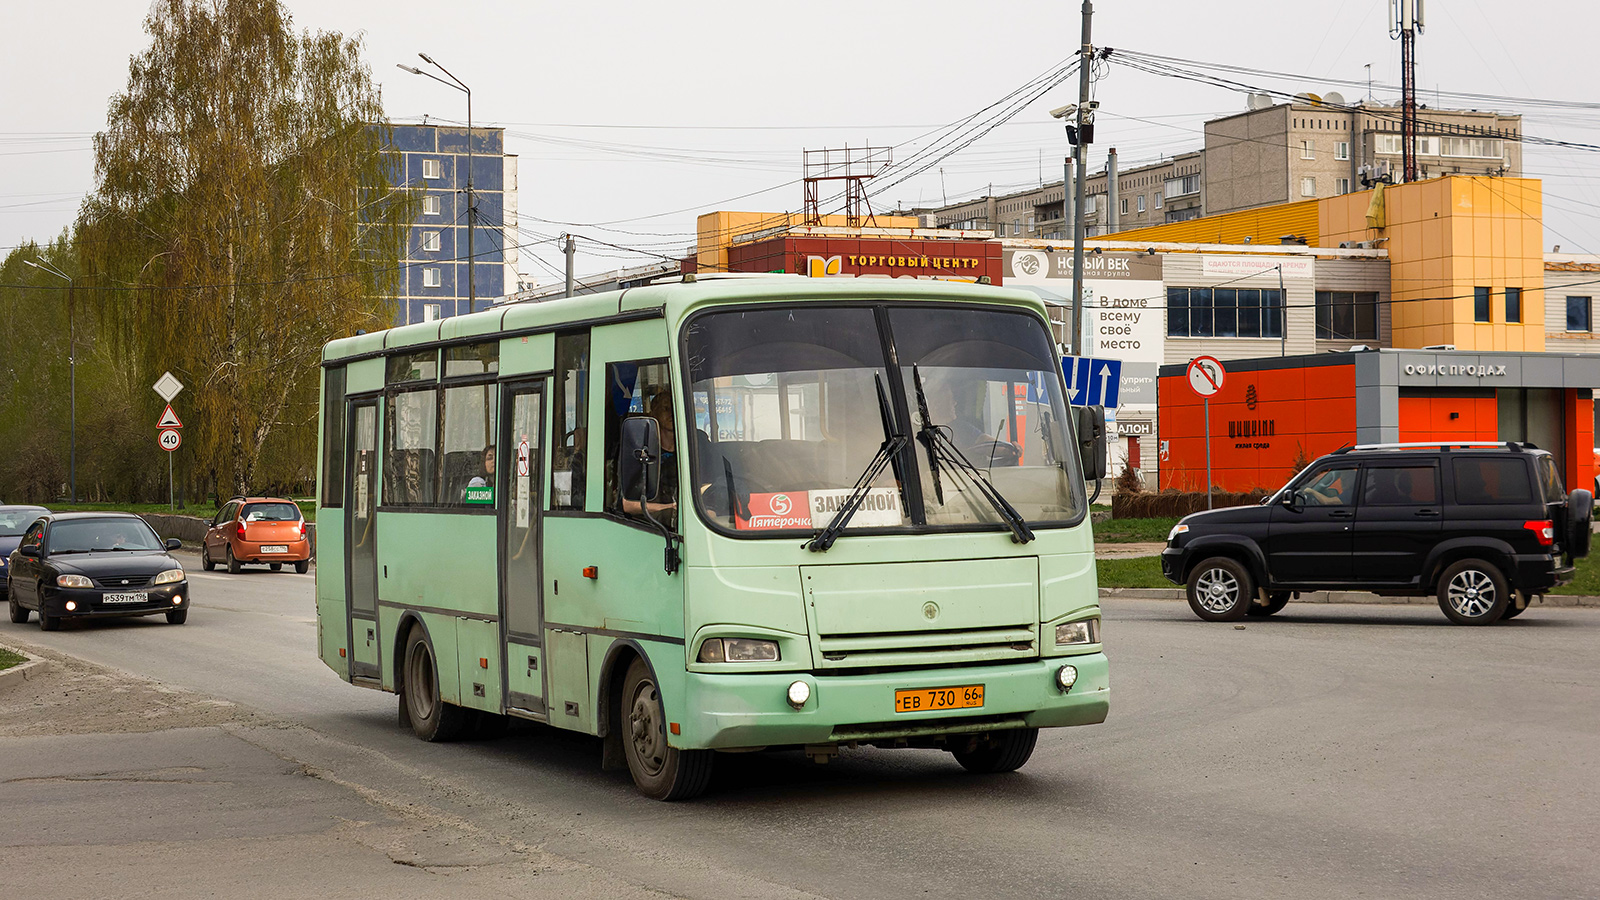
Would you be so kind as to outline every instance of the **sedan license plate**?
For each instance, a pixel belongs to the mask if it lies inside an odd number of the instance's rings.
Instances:
[[[108,604],[129,604],[146,603],[149,599],[149,592],[123,592],[121,593],[108,593],[103,595],[102,602]]]
[[[903,689],[895,691],[895,712],[900,713],[983,707],[984,685],[967,685],[962,686],[921,689]]]
[[[261,547],[261,552],[266,553],[287,553],[289,548],[285,545],[265,545]]]

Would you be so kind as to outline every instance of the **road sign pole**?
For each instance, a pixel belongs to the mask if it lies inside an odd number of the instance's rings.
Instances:
[[[173,481],[173,454],[169,452],[169,512],[175,512],[175,501]]]
[[[1209,397],[1203,398],[1205,426],[1206,461],[1207,509],[1212,509],[1212,474],[1211,441],[1209,409]]]

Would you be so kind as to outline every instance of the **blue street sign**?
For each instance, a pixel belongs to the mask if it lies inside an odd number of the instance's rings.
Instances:
[[[1091,406],[1098,405],[1113,409],[1118,405],[1122,361],[1116,359],[1064,356],[1062,365],[1066,383],[1069,402],[1071,406]]]

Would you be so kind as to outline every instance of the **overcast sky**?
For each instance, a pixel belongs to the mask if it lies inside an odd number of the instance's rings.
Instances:
[[[677,257],[691,243],[695,214],[718,209],[799,210],[801,150],[829,146],[894,145],[897,160],[915,153],[919,136],[980,110],[1066,59],[1079,42],[1079,3],[1018,0],[999,3],[812,0],[793,4],[737,2],[495,2],[292,0],[296,27],[364,33],[369,61],[394,121],[463,120],[461,94],[394,68],[426,51],[473,87],[475,124],[505,127],[509,152],[520,155],[521,268],[533,282],[555,281],[563,262],[550,237],[569,230],[581,236],[580,274],[651,261],[588,242],[583,237]],[[0,247],[50,239],[68,225],[93,181],[92,134],[104,126],[108,98],[126,85],[129,58],[147,45],[140,0],[7,4],[6,92],[0,95]],[[1369,63],[1378,100],[1395,99],[1400,46],[1387,35],[1388,0],[1305,3],[1261,0],[1197,3],[1190,0],[1100,1],[1093,20],[1095,45],[1310,76],[1304,79],[1233,76],[1274,90],[1339,91],[1352,102],[1366,93],[1333,80],[1365,82]],[[1596,16],[1590,3],[1567,0],[1513,7],[1481,0],[1432,0],[1418,48],[1421,102],[1524,112],[1527,134],[1600,146],[1600,100],[1589,72]],[[1201,146],[1205,119],[1245,109],[1243,93],[1134,71],[1115,59],[1094,89],[1101,108],[1093,168],[1114,145],[1125,167]],[[1066,139],[1046,110],[1077,100],[1074,77],[971,146],[878,197],[873,207],[955,200],[1059,179]],[[1545,180],[1545,249],[1600,253],[1600,152],[1528,145],[1524,170]],[[1514,102],[1435,103],[1434,90],[1598,103],[1579,110],[1524,109]]]

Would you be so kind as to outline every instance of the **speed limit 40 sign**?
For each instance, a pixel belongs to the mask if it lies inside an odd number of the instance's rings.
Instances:
[[[174,451],[180,447],[182,439],[179,430],[169,428],[161,431],[158,437],[158,445],[163,449],[169,452]]]

